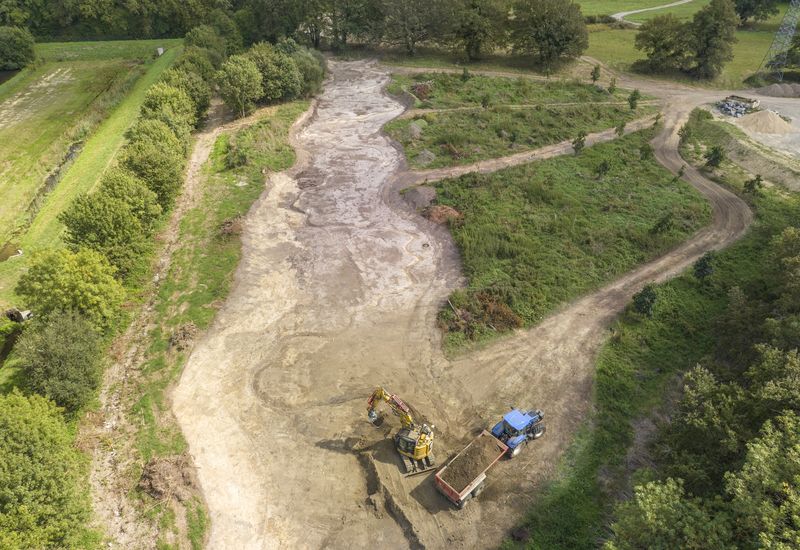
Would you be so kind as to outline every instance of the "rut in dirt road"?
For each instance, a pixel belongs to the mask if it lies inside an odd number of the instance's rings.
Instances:
[[[211,516],[210,548],[342,548],[387,545],[391,547],[495,547],[520,518],[542,481],[548,478],[588,413],[595,357],[609,323],[644,284],[676,275],[709,249],[725,246],[743,234],[752,218],[746,204],[689,169],[685,177],[714,204],[714,223],[673,251],[637,269],[599,291],[572,304],[529,331],[522,331],[466,358],[451,363],[442,358],[435,320],[440,303],[460,282],[456,250],[447,233],[418,216],[405,205],[397,192],[411,178],[398,151],[380,131],[384,124],[401,113],[404,108],[382,92],[389,73],[372,62],[332,62],[332,74],[311,121],[292,138],[303,161],[292,172],[272,177],[264,195],[247,217],[242,259],[232,292],[208,335],[196,346],[174,395],[174,409],[195,459]],[[386,385],[427,416],[437,426],[437,454],[441,462],[510,405],[543,408],[548,415],[548,434],[519,459],[497,465],[487,490],[463,511],[455,511],[436,492],[429,476],[403,478],[388,435],[397,427],[389,421],[380,432],[366,422],[365,401],[376,385]],[[665,129],[654,142],[657,158],[674,172],[682,165],[677,153],[677,129],[688,113],[688,101],[678,111],[666,114]],[[354,448],[370,448],[358,458]]]

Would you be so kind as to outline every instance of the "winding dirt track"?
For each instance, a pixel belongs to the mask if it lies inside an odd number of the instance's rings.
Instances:
[[[538,485],[549,476],[589,411],[594,358],[610,321],[645,283],[675,276],[708,249],[727,246],[745,232],[752,218],[746,204],[687,167],[685,177],[714,204],[714,222],[684,245],[556,313],[532,330],[522,331],[464,359],[449,363],[442,357],[434,324],[439,304],[460,281],[457,254],[447,232],[417,216],[400,198],[397,190],[420,176],[405,172],[402,156],[380,129],[404,108],[382,92],[389,73],[373,62],[332,62],[332,76],[310,122],[292,137],[302,160],[290,173],[273,176],[264,195],[248,216],[244,239],[244,254],[231,295],[208,334],[195,348],[174,395],[174,411],[189,442],[211,514],[210,548],[230,548],[459,547],[480,548],[496,546],[522,513]],[[402,478],[388,434],[397,427],[388,421],[380,431],[365,422],[365,399],[378,383],[401,395],[437,425],[439,460],[458,450],[475,430],[485,426],[512,405],[542,407],[549,416],[548,434],[518,460],[499,464],[485,493],[460,513],[450,508],[434,489],[430,477]],[[707,92],[688,91],[670,103],[664,131],[653,141],[658,160],[675,172],[683,165],[677,153],[677,131],[693,106],[706,101]]]

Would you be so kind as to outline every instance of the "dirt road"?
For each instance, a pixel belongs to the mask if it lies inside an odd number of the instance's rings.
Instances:
[[[210,548],[226,548],[495,547],[518,519],[535,493],[531,491],[549,476],[589,409],[594,359],[609,322],[643,284],[674,276],[707,250],[729,244],[746,230],[751,218],[746,205],[689,169],[686,177],[714,203],[714,223],[684,245],[555,314],[530,331],[522,331],[460,361],[448,362],[441,355],[435,317],[442,299],[461,282],[456,251],[446,231],[425,221],[402,202],[397,192],[408,178],[401,155],[381,132],[383,124],[402,113],[402,106],[381,92],[389,73],[372,62],[332,62],[332,78],[320,99],[316,115],[293,139],[304,160],[291,172],[272,177],[265,194],[246,219],[243,258],[230,296],[209,333],[195,348],[173,397],[174,411],[189,442],[211,514]],[[543,408],[548,414],[548,435],[518,460],[499,464],[484,495],[461,512],[453,510],[434,489],[430,477],[401,478],[399,463],[386,434],[397,428],[391,421],[378,430],[366,422],[365,399],[379,383],[406,399],[437,426],[439,460],[460,449],[473,433],[498,417],[510,403]],[[659,160],[675,171],[683,164],[677,156],[675,130],[691,109],[688,103],[667,117],[666,130],[654,143]]]

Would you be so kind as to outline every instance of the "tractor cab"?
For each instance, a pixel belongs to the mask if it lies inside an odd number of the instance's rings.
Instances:
[[[504,416],[502,421],[498,422],[491,430],[492,434],[509,447],[509,456],[514,457],[519,453],[521,444],[526,443],[532,439],[537,439],[543,435],[545,431],[543,411],[535,410],[525,412],[518,409],[513,409]]]

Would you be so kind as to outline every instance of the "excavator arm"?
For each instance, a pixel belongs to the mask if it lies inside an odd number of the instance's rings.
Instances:
[[[369,398],[368,403],[368,416],[371,422],[375,422],[379,417],[376,410],[380,402],[385,402],[395,415],[399,417],[401,423],[404,428],[413,428],[415,424],[410,407],[401,399],[396,394],[391,394],[381,387],[378,387]]]

